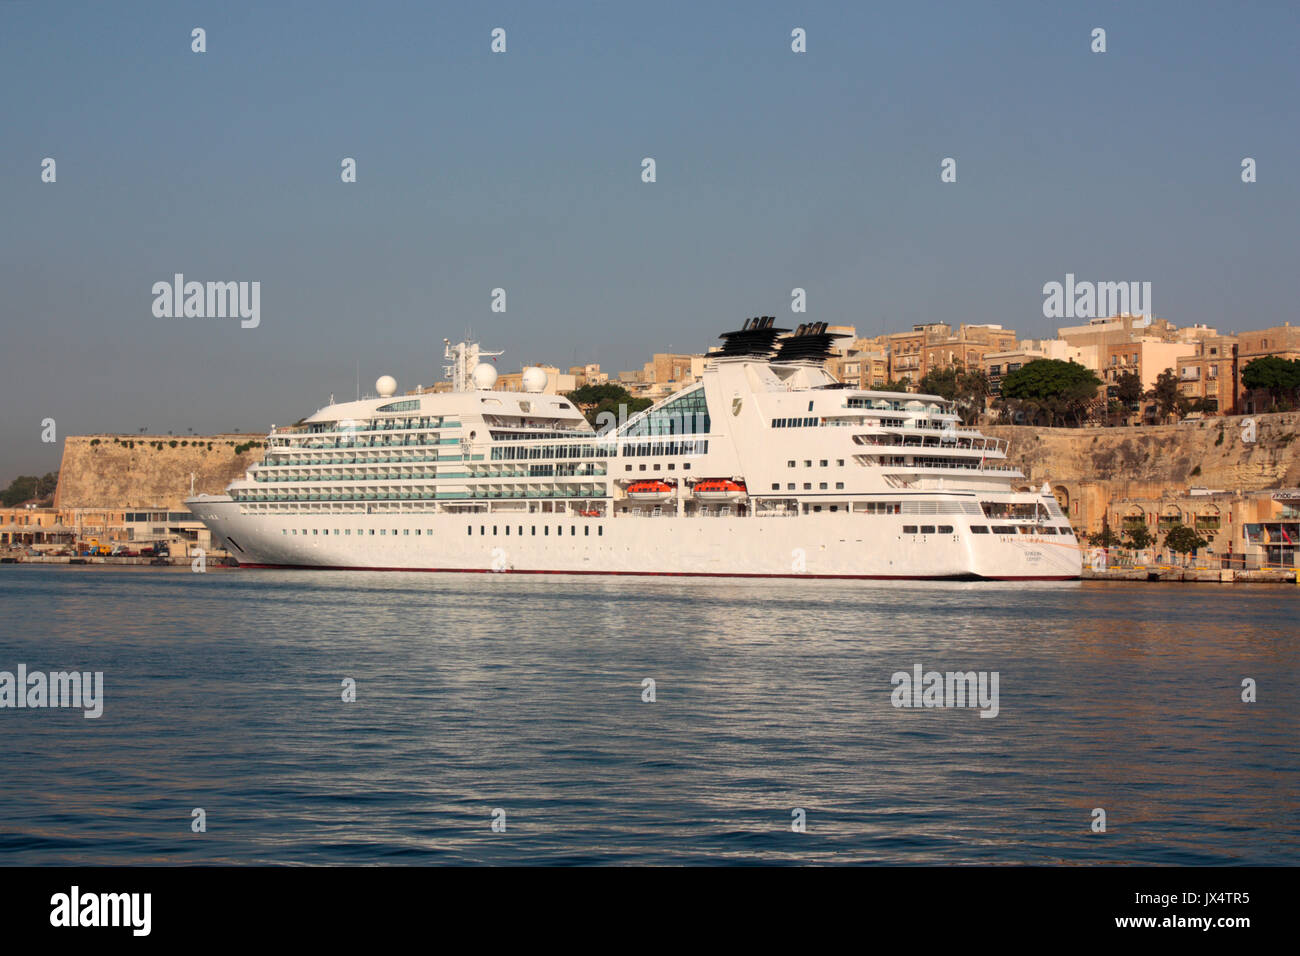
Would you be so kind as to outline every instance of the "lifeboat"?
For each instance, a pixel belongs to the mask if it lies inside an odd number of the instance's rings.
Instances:
[[[633,482],[627,489],[627,496],[632,499],[637,500],[657,501],[666,499],[672,496],[674,490],[673,486],[665,482],[656,480],[648,480]]]
[[[748,493],[744,483],[725,479],[706,479],[696,484],[693,491],[694,496],[698,499],[708,501],[730,501],[743,497]]]

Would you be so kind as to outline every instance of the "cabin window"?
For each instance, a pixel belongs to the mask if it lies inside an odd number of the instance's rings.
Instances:
[[[775,491],[779,491],[780,487],[779,483],[773,483],[772,486],[771,490]]]
[[[820,460],[820,466],[823,467],[827,467],[828,465],[828,460]]]
[[[825,482],[821,482],[819,485],[819,490],[827,490],[829,484]]]
[[[913,525],[905,525],[903,528],[903,534],[917,534],[917,526]]]
[[[935,526],[921,526],[920,533],[925,534],[934,534],[936,529],[935,530]]]
[[[589,536],[590,526],[584,526],[584,536]]]
[[[811,490],[811,486],[812,487],[810,482],[805,482],[803,485],[804,490]]]
[[[836,482],[835,486],[836,490],[843,490],[845,486],[843,482]]]
[[[954,530],[953,526],[938,526],[938,533],[943,534],[952,534]]]
[[[598,536],[603,536],[603,526],[598,526]]]
[[[795,483],[788,483],[787,486],[787,490],[795,490],[796,486]]]
[[[467,526],[467,535],[472,535],[472,526]]]
[[[980,525],[973,525],[969,528],[972,534],[988,534],[988,527]]]
[[[793,468],[796,466],[796,462],[793,460],[788,460],[787,464],[789,468]]]

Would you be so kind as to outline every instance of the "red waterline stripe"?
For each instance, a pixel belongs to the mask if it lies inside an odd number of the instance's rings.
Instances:
[[[796,573],[786,574],[707,572],[672,572],[515,569],[496,571],[489,569],[381,567],[359,566],[296,565],[241,563],[239,568],[270,569],[363,571],[386,571],[432,573],[538,574],[577,575],[683,576],[766,578],[799,578],[873,580],[975,580],[1024,581],[1067,581],[1078,580],[1080,576],[1052,576],[1046,575],[1024,576],[984,576],[964,574],[924,576],[912,575],[861,575]]]

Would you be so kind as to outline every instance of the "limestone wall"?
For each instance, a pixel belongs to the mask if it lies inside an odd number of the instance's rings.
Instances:
[[[1257,490],[1300,486],[1300,412],[1255,415],[1255,442],[1244,441],[1243,417],[1212,418],[1192,424],[1143,427],[1074,429],[1070,428],[1043,429],[1020,426],[985,426],[984,432],[1011,441],[1010,460],[1024,471],[1032,483],[1092,481],[1127,484],[1147,489],[1158,486],[1204,486],[1229,490]]]
[[[231,479],[241,476],[263,454],[264,436],[235,434],[205,436],[90,435],[65,437],[55,501],[56,508],[185,510],[181,500],[190,494],[190,474],[195,474],[194,489],[196,493],[221,494]],[[252,442],[254,446],[237,454],[236,449]]]

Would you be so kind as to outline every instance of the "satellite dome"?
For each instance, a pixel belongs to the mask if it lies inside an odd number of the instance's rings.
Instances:
[[[483,390],[490,389],[495,385],[498,376],[497,369],[492,365],[488,363],[481,363],[475,367],[472,376],[472,380],[475,387]]]
[[[389,397],[395,394],[397,386],[396,379],[389,375],[384,375],[376,380],[375,387],[377,394],[381,397]]]
[[[548,382],[548,375],[544,370],[538,367],[528,367],[523,370],[522,377],[522,386],[524,391],[530,393],[542,393],[546,387]]]

